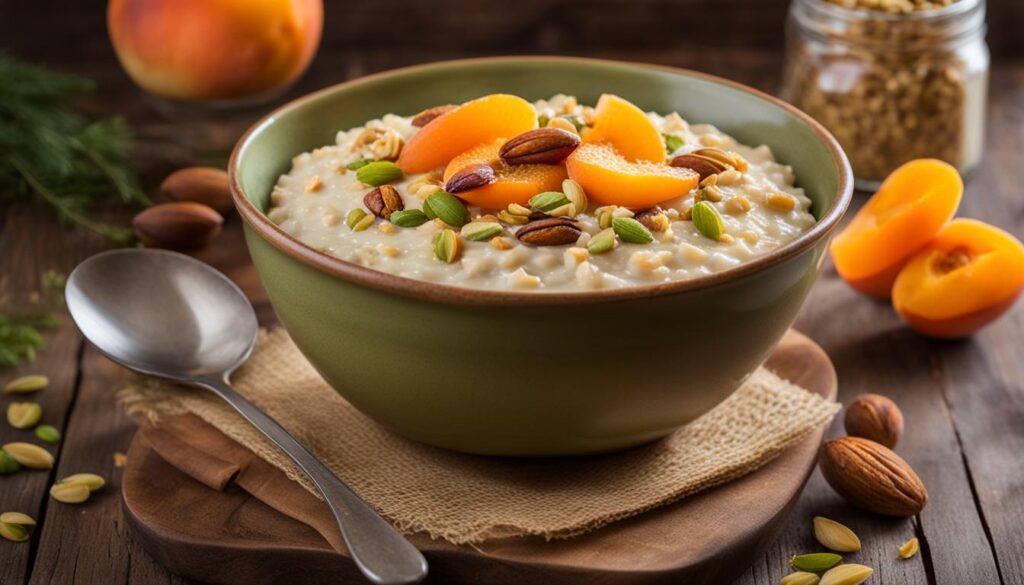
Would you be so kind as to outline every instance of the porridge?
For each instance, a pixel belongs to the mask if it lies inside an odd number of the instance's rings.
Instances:
[[[572,96],[559,95],[532,104],[515,96],[496,94],[455,106],[439,106],[411,117],[389,114],[337,135],[336,143],[294,157],[291,171],[280,177],[271,194],[270,219],[295,238],[327,254],[377,270],[418,280],[475,288],[505,290],[578,291],[646,285],[683,280],[731,268],[785,244],[810,228],[816,221],[809,211],[811,202],[796,185],[791,167],[776,162],[768,146],[745,146],[707,124],[690,124],[677,114],[646,113],[622,98],[605,94],[594,107],[582,106]]]

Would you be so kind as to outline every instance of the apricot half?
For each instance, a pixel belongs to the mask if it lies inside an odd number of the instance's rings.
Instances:
[[[1024,245],[1012,235],[993,226],[972,219],[957,219],[948,224],[927,246],[916,254],[899,273],[892,291],[893,303],[897,312],[913,329],[933,337],[954,338],[968,335],[995,319],[1010,308],[1024,287]]]
[[[490,164],[495,171],[496,179],[492,184],[474,189],[458,192],[459,197],[473,204],[490,209],[502,209],[513,203],[525,205],[532,196],[545,191],[560,191],[562,182],[567,178],[566,169],[562,164],[552,165],[540,164],[508,165],[502,162],[499,157],[500,148],[508,140],[501,138],[472,149],[454,158],[446,167],[443,179],[446,183],[456,172],[470,165],[483,163]]]
[[[698,184],[699,175],[691,169],[644,161],[630,162],[609,144],[584,143],[565,160],[569,177],[578,182],[591,200],[602,205],[614,204],[638,209],[651,207],[660,202],[685,195]]]
[[[666,151],[660,132],[643,110],[623,98],[610,94],[603,94],[595,107],[595,117],[593,126],[584,134],[583,139],[585,143],[610,143],[620,155],[630,162],[638,161],[663,162],[666,158]]]
[[[492,142],[499,137],[510,138],[537,127],[537,116],[532,104],[516,96],[504,94],[493,94],[464,103],[454,110],[437,117],[416,132],[404,146],[396,163],[407,173],[419,173],[447,165],[455,157],[479,145]]]
[[[866,294],[881,298],[888,298],[899,271],[914,254],[930,241],[955,214],[963,191],[963,183],[956,169],[947,163],[933,159],[919,159],[904,164],[889,175],[878,190],[860,210],[850,223],[831,242],[831,254],[838,272],[854,288]]]

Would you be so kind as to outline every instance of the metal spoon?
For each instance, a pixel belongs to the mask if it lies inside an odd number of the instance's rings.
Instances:
[[[222,398],[287,454],[304,471],[323,496],[334,515],[346,545],[357,566],[370,581],[384,585],[416,583],[426,576],[428,564],[420,552],[331,472],[279,424],[230,387],[229,377],[251,354],[259,329],[253,308],[240,289],[218,271],[201,262],[181,254],[158,250],[116,250],[95,255],[80,264],[68,278],[66,290],[67,307],[80,330],[101,352],[122,365],[137,372],[207,389]]]

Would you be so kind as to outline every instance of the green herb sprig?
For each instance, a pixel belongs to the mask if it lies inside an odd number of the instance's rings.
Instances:
[[[9,314],[6,307],[0,304],[0,368],[12,366],[22,362],[34,361],[37,351],[43,344],[42,331],[55,328],[59,325],[59,318],[56,313],[63,305],[63,293],[66,282],[66,275],[53,271],[48,271],[42,275],[39,292],[34,296],[35,300],[31,312],[24,314]]]
[[[91,120],[74,110],[69,102],[93,91],[93,83],[87,79],[25,64],[0,52],[0,203],[35,198],[52,207],[63,221],[99,234],[117,245],[128,245],[135,241],[130,229],[110,225],[90,217],[89,212],[94,204],[116,194],[126,203],[147,205],[151,202],[140,189],[128,156],[129,130],[124,122],[117,118]]]

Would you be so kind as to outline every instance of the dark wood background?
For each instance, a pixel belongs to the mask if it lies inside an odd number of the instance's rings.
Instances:
[[[1024,585],[1024,310],[1020,302],[1010,315],[967,341],[931,342],[908,331],[887,307],[854,294],[828,266],[796,324],[829,352],[839,372],[841,400],[869,390],[889,395],[903,407],[909,432],[897,450],[919,471],[932,497],[923,514],[909,521],[883,519],[851,509],[815,473],[783,534],[737,584],[777,584],[791,555],[815,549],[809,519],[818,514],[842,520],[860,533],[865,549],[849,559],[876,567],[875,584]],[[781,68],[786,0],[609,0],[484,2],[480,0],[327,0],[324,42],[311,70],[285,98],[374,71],[441,59],[498,54],[560,54],[615,58],[688,67],[728,77],[768,91],[776,90]],[[114,405],[113,388],[126,375],[87,345],[67,321],[50,337],[36,364],[0,374],[0,382],[20,372],[49,373],[53,386],[39,396],[47,421],[65,432],[53,473],[25,472],[0,479],[0,511],[21,510],[39,518],[41,526],[27,545],[0,541],[0,584],[129,584],[187,583],[168,573],[141,550],[124,525],[117,492],[120,477],[111,455],[125,451],[136,427]],[[83,104],[95,113],[124,115],[138,132],[137,161],[149,192],[171,168],[196,161],[196,154],[170,140],[183,129],[165,121],[119,68],[105,34],[104,2],[93,0],[0,0],[0,48],[22,58],[87,75],[98,81],[98,93]],[[989,41],[994,55],[986,159],[968,187],[961,213],[988,221],[1019,235],[1024,234],[1024,8],[1023,0],[990,0]],[[21,204],[0,207],[0,274],[15,299],[25,297],[45,269],[70,270],[79,260],[104,247],[97,239],[58,227],[45,208]],[[224,237],[200,255],[252,290],[259,288],[241,243],[237,218],[229,218]],[[112,485],[81,507],[51,502],[45,492],[54,478],[88,470],[109,477]],[[896,546],[915,534],[922,540],[922,554],[910,561],[896,561]],[[0,443],[24,438],[0,424]],[[273,315],[263,303],[260,315],[269,323]]]

